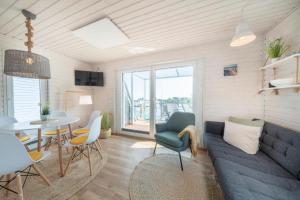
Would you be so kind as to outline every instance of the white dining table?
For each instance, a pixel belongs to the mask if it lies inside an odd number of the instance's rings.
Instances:
[[[33,130],[37,130],[37,151],[41,151],[42,131],[42,129],[56,129],[57,135],[58,154],[60,171],[60,176],[64,176],[64,170],[62,156],[61,134],[59,130],[64,126],[68,126],[69,131],[71,136],[72,135],[72,131],[71,124],[78,122],[81,119],[77,117],[68,116],[66,117],[55,117],[55,119],[53,119],[46,121],[40,121],[40,124],[38,121],[32,122],[17,122],[9,125],[5,125],[0,127],[0,132],[5,132],[18,134],[22,132],[22,131]]]

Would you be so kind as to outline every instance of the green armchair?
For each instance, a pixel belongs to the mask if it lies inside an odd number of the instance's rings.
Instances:
[[[180,152],[184,151],[188,148],[190,147],[189,135],[187,134],[186,134],[181,138],[178,137],[178,133],[180,133],[186,126],[191,125],[195,125],[195,116],[193,113],[183,112],[174,112],[166,123],[162,123],[156,124],[156,133],[155,135],[156,143],[153,155],[155,155],[157,144],[159,144],[165,147],[175,151],[178,152],[179,157],[180,161],[181,169],[183,172],[183,166]]]

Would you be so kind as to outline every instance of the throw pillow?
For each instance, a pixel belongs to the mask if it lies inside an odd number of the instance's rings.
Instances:
[[[264,121],[262,120],[257,119],[257,120],[246,119],[234,117],[230,116],[228,120],[231,122],[237,123],[239,124],[251,126],[262,127],[264,126]]]
[[[231,122],[229,121],[225,121],[225,126],[224,137],[223,137],[226,142],[240,149],[249,154],[256,154],[259,148],[259,139],[261,135],[262,129],[262,127],[250,126],[240,124]]]

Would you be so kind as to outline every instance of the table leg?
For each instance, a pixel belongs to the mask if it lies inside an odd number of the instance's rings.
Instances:
[[[42,132],[40,128],[38,130],[38,145],[37,150],[40,151],[41,151],[41,146],[42,136]]]
[[[60,176],[63,177],[64,175],[63,163],[62,156],[62,150],[61,137],[59,129],[57,129],[57,138],[58,150],[58,154],[60,169]]]
[[[73,135],[72,136],[72,131],[71,124],[68,124],[69,133],[70,135],[70,139],[72,139]]]

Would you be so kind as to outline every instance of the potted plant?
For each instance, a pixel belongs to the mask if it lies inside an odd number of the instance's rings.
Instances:
[[[276,61],[286,52],[288,48],[283,41],[282,38],[278,38],[273,41],[269,41],[267,44],[267,50],[268,58],[270,58],[272,63]]]
[[[44,121],[48,120],[48,118],[50,114],[49,104],[48,103],[44,103],[46,104],[42,106],[41,112],[41,116],[40,117],[42,121]]]
[[[100,137],[104,139],[105,139],[111,136],[111,117],[110,113],[104,113],[103,116],[101,124],[101,132]]]

